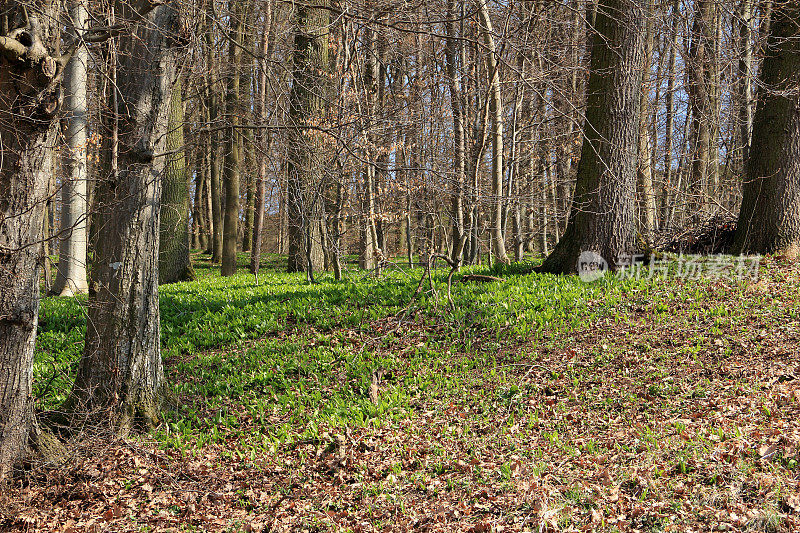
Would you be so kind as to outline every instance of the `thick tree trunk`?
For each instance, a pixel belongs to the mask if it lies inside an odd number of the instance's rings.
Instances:
[[[171,93],[176,79],[178,12],[169,4],[157,8],[130,34],[119,38],[120,56],[118,87],[121,102],[119,172],[98,185],[98,201],[101,218],[94,267],[97,290],[90,298],[85,347],[72,394],[65,407],[78,415],[98,416],[115,424],[123,431],[136,421],[152,425],[158,418],[163,396],[164,381],[160,348],[158,281],[159,208],[161,197],[161,175],[164,170],[166,144]],[[124,11],[120,15],[126,20],[133,15]]]
[[[743,187],[743,199],[735,235],[734,250],[739,253],[782,253],[795,260],[800,254],[800,94],[797,89],[800,81],[800,7],[796,2],[786,3],[775,7],[772,15],[771,30],[764,52],[765,56],[759,78],[760,94],[754,121],[750,158],[747,167],[747,177]]]
[[[611,0],[598,5],[591,55],[591,70],[587,90],[586,119],[582,152],[577,174],[577,181],[567,229],[558,244],[542,265],[541,271],[555,273],[575,273],[578,266],[578,259],[582,252],[595,252],[613,267],[621,256],[632,252],[635,245],[635,195],[641,83],[640,71],[644,52],[644,33],[640,25],[644,13],[640,3],[633,0]]]
[[[11,94],[6,84],[2,82],[0,92],[0,134],[5,142],[4,162],[0,179],[0,278],[0,386],[0,482],[22,456],[28,445],[28,437],[33,421],[32,366],[39,307],[39,261],[42,220],[48,194],[48,159],[54,137],[52,128],[46,123],[39,125],[15,119],[16,128],[9,130],[7,98]],[[11,69],[0,58],[0,77],[9,76]]]
[[[330,18],[327,0],[323,0],[312,7],[298,5],[295,16],[297,25],[293,53],[293,82],[290,94],[289,120],[291,125],[288,165],[288,235],[289,247],[288,268],[290,272],[305,271],[311,279],[314,271],[324,267],[324,255],[320,230],[323,210],[322,186],[323,174],[321,133],[312,128],[322,117],[324,97],[323,92],[328,83],[329,59],[328,27]]]
[[[194,280],[196,276],[191,264],[189,252],[189,193],[184,152],[184,137],[183,132],[184,116],[181,80],[177,79],[170,98],[170,109],[166,147],[168,152],[166,164],[162,177],[162,195],[160,215],[159,266],[159,280],[162,284]]]
[[[59,260],[56,279],[53,292],[62,296],[69,296],[88,293],[87,270],[87,159],[88,109],[87,78],[89,54],[87,49],[81,45],[66,68],[66,88],[65,107],[67,156],[65,165],[66,173],[63,180],[61,195],[62,200],[60,226]],[[70,17],[73,24],[72,38],[76,38],[79,33],[86,29],[88,15],[85,0],[79,0],[72,3],[70,10]]]
[[[39,260],[42,249],[41,233],[47,201],[52,147],[55,139],[55,116],[60,106],[60,87],[52,88],[50,83],[63,71],[62,63],[50,55],[59,39],[57,23],[59,14],[57,4],[33,1],[25,3],[27,10],[12,2],[4,5],[4,23],[0,31],[0,187],[0,484],[7,477],[26,452],[34,422],[32,387],[32,367],[39,308]]]

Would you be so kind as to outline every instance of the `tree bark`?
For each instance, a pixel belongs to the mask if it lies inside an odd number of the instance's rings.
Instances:
[[[211,242],[212,263],[218,263],[222,262],[223,236],[222,189],[223,152],[220,132],[212,131],[210,135],[209,147],[210,179],[210,199],[212,215],[212,229]],[[221,98],[216,88],[212,87],[209,105],[210,124],[216,124],[221,114]]]
[[[233,8],[236,4],[236,0],[231,0],[231,8],[229,43],[229,67],[231,71],[227,79],[226,104],[226,111],[229,123],[227,130],[224,176],[225,182],[225,204],[223,230],[222,260],[221,271],[222,276],[230,276],[236,273],[237,263],[239,212],[239,207],[241,159],[239,137],[240,133],[238,128],[240,121],[240,85],[242,57],[242,50],[240,45],[243,41],[244,33],[244,26],[241,13],[236,13]]]
[[[466,152],[464,118],[465,101],[463,97],[461,81],[458,66],[458,49],[456,23],[455,0],[449,0],[447,4],[447,17],[449,21],[446,26],[448,38],[446,44],[446,55],[448,83],[453,119],[455,188],[452,198],[452,217],[453,221],[452,236],[453,243],[459,243],[465,235],[464,208],[464,190],[466,178]],[[463,253],[463,247],[454,246],[454,251],[460,252],[458,257],[452,256],[451,260],[456,264],[461,264]]]
[[[271,137],[269,132],[259,129],[256,135],[256,141],[259,148],[254,207],[253,238],[250,262],[250,272],[258,277],[264,229],[266,194],[267,155]],[[272,0],[266,0],[265,5],[264,24],[261,37],[260,46],[261,58],[258,62],[258,92],[256,96],[257,114],[257,122],[261,127],[265,127],[267,123],[267,86],[272,26]]]
[[[359,265],[361,269],[370,270],[379,268],[380,262],[380,251],[378,239],[376,216],[376,146],[378,142],[377,137],[372,131],[377,113],[377,94],[379,90],[379,67],[377,57],[378,51],[376,31],[370,27],[365,30],[365,54],[363,76],[363,87],[365,106],[363,125],[365,152],[365,160],[363,164],[362,219],[362,225],[360,229],[360,242]]]
[[[717,110],[717,96],[718,87],[716,72],[716,17],[714,0],[697,0],[696,7],[697,11],[692,32],[692,45],[690,50],[689,83],[689,96],[692,119],[691,139],[693,140],[691,182],[695,209],[693,218],[697,220],[702,216],[710,213],[710,199],[718,187],[718,165],[717,142],[719,130],[719,122]]]
[[[738,16],[740,52],[739,67],[739,96],[740,100],[739,127],[740,144],[742,152],[742,161],[748,161],[753,123],[753,104],[752,77],[753,55],[752,29],[753,19],[753,0],[741,0]]]
[[[34,423],[32,387],[33,357],[39,310],[39,258],[42,246],[41,236],[44,213],[49,194],[50,157],[56,133],[55,118],[61,103],[61,91],[57,81],[64,67],[52,54],[59,39],[57,3],[34,1],[25,3],[27,10],[12,2],[4,6],[5,22],[0,30],[0,139],[2,154],[0,158],[0,484],[5,480],[26,453]]]
[[[117,88],[120,102],[119,171],[97,185],[100,222],[94,267],[97,290],[89,299],[85,348],[71,395],[65,407],[66,411],[110,421],[123,432],[135,423],[154,424],[158,418],[163,397],[164,379],[160,348],[158,270],[159,208],[161,197],[161,176],[164,170],[166,142],[169,118],[170,94],[177,77],[178,41],[178,13],[171,3],[156,8],[132,32],[119,37],[120,52]],[[118,6],[122,21],[137,17],[121,1]]]
[[[222,183],[222,145],[220,132],[216,131],[220,115],[224,113],[220,92],[215,79],[216,69],[214,53],[214,38],[211,21],[214,17],[213,2],[209,2],[205,28],[205,42],[208,52],[207,61],[210,74],[207,79],[207,91],[209,122],[212,128],[209,134],[208,152],[210,179],[210,200],[212,216],[212,227],[211,243],[212,263],[218,263],[222,262],[223,242]]]
[[[240,162],[240,175],[243,175],[244,183],[244,195],[243,222],[240,226],[241,238],[241,252],[251,252],[254,221],[256,178],[252,173],[259,171],[254,161],[255,157],[254,143],[255,141],[254,130],[250,128],[244,128],[238,136],[239,140]],[[240,100],[242,104],[239,118],[240,122],[248,123],[255,118],[251,110],[251,103],[257,98],[255,85],[256,81],[248,66],[242,63],[240,89]],[[243,33],[243,42],[247,41],[244,33]]]
[[[491,236],[495,256],[498,261],[506,264],[510,262],[506,250],[502,226],[503,210],[503,171],[504,167],[503,158],[504,145],[503,138],[503,112],[498,61],[498,57],[493,35],[493,28],[486,0],[478,0],[478,12],[481,23],[481,30],[485,48],[486,63],[490,84],[490,96],[489,108],[492,120],[492,183]]]
[[[787,2],[773,8],[771,30],[764,52],[765,56],[759,77],[760,94],[754,119],[752,142],[746,180],[743,186],[743,198],[733,248],[736,253],[784,253],[788,258],[795,259],[800,255],[800,93],[797,88],[800,82],[800,7],[796,2]]]
[[[612,0],[598,4],[591,54],[591,68],[587,90],[586,119],[582,151],[567,229],[550,256],[544,261],[540,271],[554,273],[573,273],[577,271],[579,255],[586,250],[601,256],[613,267],[621,256],[632,252],[635,245],[635,194],[641,83],[640,70],[644,53],[644,34],[641,27],[643,12],[640,3],[633,0]]]
[[[189,237],[189,221],[190,217],[188,181],[185,162],[183,129],[184,123],[184,113],[181,81],[178,77],[170,96],[170,110],[166,143],[166,148],[169,153],[166,157],[167,161],[162,176],[162,197],[160,213],[159,268],[159,282],[163,284],[194,280],[196,276],[190,260]]]
[[[59,263],[53,292],[61,296],[69,296],[88,293],[87,270],[87,169],[88,106],[87,79],[89,54],[85,46],[80,46],[66,68],[66,96],[65,100],[67,153],[64,178],[61,193],[62,203],[60,225]],[[78,0],[73,2],[70,8],[70,17],[73,25],[70,37],[75,38],[87,27],[88,14],[85,0]]]
[[[670,215],[674,197],[673,176],[673,154],[675,122],[675,85],[677,80],[676,67],[676,60],[679,35],[678,28],[680,19],[679,14],[680,5],[678,0],[673,0],[672,7],[672,23],[669,50],[667,87],[665,99],[666,114],[665,121],[664,152],[664,173],[662,189],[661,227],[666,230],[670,230],[672,222]]]
[[[324,255],[320,230],[323,210],[322,186],[323,176],[321,133],[312,127],[322,118],[323,92],[328,83],[329,61],[328,27],[330,19],[327,0],[323,0],[312,7],[298,5],[296,13],[296,30],[293,57],[293,82],[290,94],[289,118],[290,122],[288,169],[288,235],[289,247],[288,268],[289,272],[304,271],[309,278],[313,278],[313,272],[324,267]]]
[[[643,8],[646,19],[645,51],[642,69],[642,89],[640,97],[640,116],[638,168],[637,174],[639,206],[639,216],[641,232],[646,242],[651,245],[654,241],[657,228],[656,205],[656,199],[653,182],[653,170],[650,148],[651,144],[649,123],[650,115],[650,87],[651,65],[654,43],[654,27],[651,0],[647,0]]]
[[[195,148],[195,193],[194,197],[192,218],[193,222],[193,248],[202,251],[206,251],[208,244],[208,233],[209,221],[206,217],[207,210],[206,208],[207,169],[205,153],[206,137],[204,134],[200,134],[200,138]]]

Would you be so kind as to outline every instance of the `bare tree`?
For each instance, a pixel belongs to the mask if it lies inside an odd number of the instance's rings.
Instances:
[[[266,197],[267,169],[267,154],[269,150],[268,146],[271,138],[270,132],[259,129],[256,136],[256,142],[259,147],[254,209],[254,219],[250,271],[257,276],[259,271],[264,231]],[[263,128],[267,125],[267,86],[269,74],[269,59],[271,50],[273,23],[272,0],[268,0],[265,4],[264,20],[261,35],[259,51],[262,57],[258,62],[258,93],[256,99],[258,124]]]
[[[695,196],[694,209],[694,217],[697,221],[701,215],[709,212],[709,203],[718,186],[719,174],[719,165],[717,144],[719,135],[719,119],[717,109],[718,78],[716,74],[717,55],[716,51],[717,31],[716,2],[712,0],[696,0],[695,4],[696,12],[691,36],[690,63],[688,70],[690,79],[689,94],[691,105],[691,140],[693,144],[691,181],[692,191]]]
[[[166,164],[162,177],[162,197],[160,213],[159,240],[159,281],[161,284],[193,280],[196,276],[190,260],[189,237],[190,208],[189,203],[189,188],[184,147],[184,108],[181,81],[179,77],[170,95],[170,110],[166,146],[168,152]]]
[[[236,261],[239,235],[238,229],[239,223],[241,155],[239,138],[240,110],[240,87],[242,56],[242,48],[245,26],[243,18],[244,12],[238,0],[230,0],[229,5],[230,24],[228,41],[229,45],[229,73],[226,79],[226,110],[229,124],[226,130],[226,144],[224,174],[225,182],[225,205],[223,227],[222,262],[222,276],[229,276],[236,273],[237,265]]]
[[[734,250],[744,253],[769,253],[782,252],[792,259],[800,256],[800,6],[795,2],[776,2],[772,16],[771,29],[764,52],[765,58],[759,75],[760,95],[754,119],[752,142],[743,191],[743,198],[736,231]]]
[[[641,84],[640,70],[644,53],[644,33],[639,25],[644,16],[641,3],[633,0],[612,0],[598,3],[595,28],[592,39],[590,74],[587,90],[586,119],[582,152],[578,168],[577,181],[567,229],[558,244],[542,265],[541,272],[571,273],[577,270],[579,256],[586,251],[594,252],[613,265],[621,255],[632,252],[635,246],[635,193]]]
[[[119,19],[138,23],[133,28],[119,37],[118,99],[121,104],[119,110],[119,169],[98,184],[98,247],[93,265],[98,290],[90,297],[85,347],[71,395],[65,406],[67,410],[102,416],[124,430],[137,423],[152,424],[158,419],[164,391],[164,379],[160,348],[158,272],[159,209],[161,197],[161,178],[164,171],[171,95],[177,76],[177,63],[179,52],[179,14],[173,3],[157,7],[145,15],[132,10],[127,2],[120,1],[115,7]]]
[[[329,70],[328,52],[329,48],[328,27],[330,18],[329,3],[324,0],[312,6],[298,5],[295,14],[295,31],[293,57],[293,79],[290,97],[289,110],[290,130],[288,167],[289,271],[305,271],[312,280],[314,270],[322,269],[324,260],[322,246],[321,227],[323,202],[321,195],[322,189],[321,134],[318,130],[324,109],[325,98],[323,89],[329,82],[326,75]]]
[[[55,284],[52,291],[61,296],[71,296],[75,294],[84,294],[88,292],[87,271],[87,196],[88,106],[87,76],[89,56],[87,48],[81,45],[77,50],[73,58],[66,66],[65,79],[66,84],[65,109],[67,154],[65,159],[67,174],[63,180],[61,194],[61,203],[59,260]],[[79,39],[88,22],[88,14],[85,0],[72,1],[70,8],[71,34],[72,39]]]
[[[61,105],[60,80],[69,57],[56,55],[59,41],[59,3],[42,1],[6,2],[0,5],[0,180],[0,482],[6,477],[25,452],[34,423],[32,388],[32,365],[39,309],[39,262],[42,222],[49,191],[50,159],[56,131],[56,117]]]
[[[486,0],[478,0],[478,10],[485,50],[487,72],[490,80],[490,103],[489,107],[492,120],[492,196],[493,203],[492,210],[491,233],[493,250],[497,260],[503,263],[510,263],[506,252],[505,241],[502,225],[503,211],[503,176],[504,170],[503,153],[504,149],[503,132],[503,107],[501,95],[500,76],[497,54],[493,33],[493,28]]]

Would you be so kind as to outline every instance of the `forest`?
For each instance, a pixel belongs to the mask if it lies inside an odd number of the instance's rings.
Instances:
[[[209,532],[328,531],[603,532],[800,531],[800,3],[794,0],[64,0],[0,0],[0,532]]]

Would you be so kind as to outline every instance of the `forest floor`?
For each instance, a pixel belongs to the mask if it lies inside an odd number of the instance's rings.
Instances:
[[[763,259],[758,282],[727,277],[716,279],[605,279],[588,285],[575,278],[501,272],[504,282],[453,284],[453,308],[446,299],[444,272],[412,303],[421,270],[390,270],[380,279],[355,271],[338,283],[325,273],[316,285],[307,284],[300,275],[278,273],[281,257],[271,256],[258,284],[248,273],[223,279],[198,255],[199,281],[162,287],[163,350],[167,376],[178,402],[155,433],[122,439],[102,439],[88,430],[74,439],[66,465],[31,464],[10,492],[0,495],[0,531],[82,532],[173,531],[681,531],[800,531],[800,268],[773,258]],[[82,300],[47,298],[43,302],[35,372],[39,409],[55,409],[69,390],[85,326]]]

